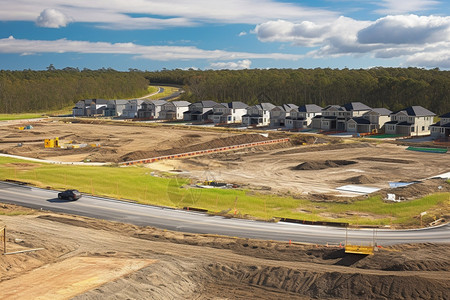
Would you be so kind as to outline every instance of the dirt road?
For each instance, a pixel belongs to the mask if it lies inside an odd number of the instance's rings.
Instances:
[[[393,248],[381,249],[373,256],[345,255],[341,248],[318,248],[314,245],[304,245],[181,233],[78,217],[26,210],[33,214],[17,216],[0,216],[0,225],[7,225],[7,242],[8,251],[43,247],[45,250],[0,257],[0,288],[13,298],[30,291],[35,299],[58,294],[60,299],[169,299],[242,299],[246,298],[275,299],[282,297],[292,299],[327,298],[346,299],[444,299],[449,297],[450,280],[449,245],[400,245]],[[10,213],[21,208],[5,205],[0,210]],[[39,285],[23,285],[18,288],[18,282],[39,282]],[[46,280],[42,278],[57,278],[57,280]]]

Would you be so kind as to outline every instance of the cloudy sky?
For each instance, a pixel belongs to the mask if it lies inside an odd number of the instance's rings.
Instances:
[[[56,68],[72,67],[96,69],[101,68],[154,70],[182,68],[217,69],[271,68],[368,68],[377,66],[414,67],[450,69],[450,6],[447,0],[312,0],[308,1],[254,0],[89,0],[0,0],[0,69],[20,70],[25,69],[44,69],[52,63]]]

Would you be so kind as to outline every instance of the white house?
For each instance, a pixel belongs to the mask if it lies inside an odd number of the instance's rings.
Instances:
[[[265,126],[269,125],[270,121],[270,111],[276,106],[270,103],[262,103],[257,105],[251,106],[247,108],[247,112],[246,114],[242,116],[242,124],[246,126]]]
[[[103,115],[103,113],[107,106],[108,100],[102,99],[92,99],[91,103],[87,111],[87,115],[89,116],[98,115]]]
[[[215,124],[224,123],[242,123],[242,116],[246,114],[247,112],[248,105],[242,102],[238,101],[233,101],[235,102],[223,103],[218,104],[213,107],[213,112],[210,116],[210,118]]]
[[[448,138],[450,135],[450,112],[440,116],[440,121],[432,125],[431,126],[431,134],[433,137],[440,138]]]
[[[163,120],[183,120],[184,114],[186,112],[189,110],[189,106],[191,103],[187,101],[169,101],[171,102],[167,102],[161,106],[161,110],[159,114],[159,118]]]
[[[390,115],[391,121],[385,123],[385,133],[390,134],[402,135],[407,136],[415,136],[426,135],[430,134],[431,125],[432,125],[435,114],[432,112],[420,106],[412,106],[396,112],[395,112]]]

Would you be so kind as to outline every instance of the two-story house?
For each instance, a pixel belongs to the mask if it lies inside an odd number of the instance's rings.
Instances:
[[[99,115],[103,115],[105,110],[107,106],[108,100],[102,99],[92,99],[90,106],[88,109],[87,114],[89,116]]]
[[[130,100],[126,103],[125,107],[122,112],[122,118],[136,118],[138,110],[141,109],[141,106],[144,101],[145,100],[135,99],[134,100]]]
[[[159,118],[163,120],[183,120],[184,114],[186,112],[189,110],[189,106],[191,103],[187,101],[171,101],[165,103],[161,106],[161,110],[159,114]]]
[[[205,101],[200,101],[190,104],[189,107],[188,111],[184,112],[184,117],[182,118],[186,121],[201,122],[203,122],[209,119],[209,115],[211,115],[213,107],[218,104],[217,102],[210,100],[203,100]]]
[[[227,103],[222,103],[218,104],[213,107],[213,114],[210,115],[210,119],[216,124],[225,123],[242,123],[242,116],[246,114],[247,112],[248,105],[242,102],[238,101],[234,101]]]
[[[305,128],[311,125],[312,119],[317,116],[321,116],[322,111],[322,107],[315,104],[307,104],[301,106],[296,109],[290,111],[290,116],[286,117],[285,124],[286,128],[291,129],[300,129]]]
[[[120,117],[122,114],[125,107],[128,102],[128,100],[109,100],[106,107],[104,111],[104,116],[111,117]]]
[[[439,121],[431,126],[431,136],[438,138],[448,138],[450,135],[450,112],[447,113],[440,116],[440,121]]]
[[[391,121],[385,123],[385,133],[389,134],[393,134],[407,136],[415,136],[426,135],[430,134],[430,130],[435,114],[421,106],[411,106],[393,113],[390,115]]]
[[[383,129],[385,123],[390,120],[390,114],[393,112],[385,108],[374,108],[367,112],[362,115],[362,117],[358,116],[352,118],[347,121],[347,131],[357,133],[369,133],[375,130],[380,131],[378,130]]]
[[[276,106],[270,103],[262,103],[257,105],[251,106],[247,108],[247,112],[246,114],[242,116],[242,124],[246,126],[266,126],[270,124],[270,111]]]
[[[273,127],[285,127],[286,125],[286,118],[290,116],[291,111],[298,109],[298,106],[294,104],[284,104],[280,106],[277,106],[270,111],[270,126]]]
[[[160,112],[162,108],[162,106],[168,101],[162,100],[156,100],[152,101],[150,100],[146,100],[141,104],[141,108],[139,109],[137,113],[137,117],[140,119],[159,119],[160,117]]]

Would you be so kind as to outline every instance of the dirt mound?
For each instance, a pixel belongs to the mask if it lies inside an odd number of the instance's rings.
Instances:
[[[349,165],[357,163],[355,161],[341,160],[327,160],[323,161],[310,161],[302,163],[296,166],[291,168],[293,170],[320,170],[328,168],[336,168],[342,166],[343,166]]]
[[[370,161],[382,162],[387,163],[394,163],[405,164],[409,164],[414,163],[414,162],[410,160],[396,159],[391,158],[375,157],[358,157],[357,160]]]
[[[353,184],[368,184],[375,183],[379,181],[379,179],[372,177],[374,176],[366,175],[361,175],[353,177],[352,177],[345,180],[342,182]]]
[[[183,153],[203,150],[217,148],[225,147],[235,145],[257,142],[269,140],[270,139],[258,134],[240,134],[242,135],[231,136],[219,138],[214,139],[208,142],[195,144],[190,146],[184,147],[176,147],[169,149],[157,151],[136,151],[128,153],[119,158],[119,162],[126,161],[130,161],[161,156],[168,155],[178,154]]]
[[[414,199],[423,197],[430,194],[442,192],[450,192],[450,184],[446,180],[442,179],[430,179],[425,181],[417,183],[412,184],[404,187],[393,188],[380,191],[386,199],[388,193],[395,194],[397,198],[404,199]]]

